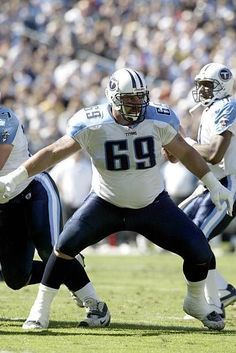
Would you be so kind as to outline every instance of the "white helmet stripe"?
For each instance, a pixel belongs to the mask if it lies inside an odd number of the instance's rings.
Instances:
[[[204,73],[206,73],[207,70],[210,66],[211,68],[211,63],[206,65],[205,65],[204,69]]]

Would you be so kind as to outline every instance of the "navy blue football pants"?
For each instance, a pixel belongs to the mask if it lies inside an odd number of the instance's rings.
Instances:
[[[183,266],[183,270],[187,279],[191,281],[199,281],[206,278],[209,266],[214,256],[203,233],[175,204],[170,198],[167,192],[163,191],[150,205],[139,209],[121,208],[113,205],[97,196],[95,193],[91,193],[80,208],[79,208],[65,225],[64,229],[59,238],[56,246],[56,250],[73,257],[88,246],[95,244],[109,235],[116,232],[127,230],[136,232],[144,236],[155,244],[182,257],[184,261]]]
[[[61,205],[56,185],[48,174],[44,172],[38,175],[34,179],[23,192],[5,204],[0,204],[0,261],[4,280],[9,287],[13,289],[19,289],[27,284],[40,283],[45,266],[59,235],[62,229]],[[33,261],[35,250],[36,249],[42,261]]]

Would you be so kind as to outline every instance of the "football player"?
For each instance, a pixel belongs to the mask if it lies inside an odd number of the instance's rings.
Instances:
[[[195,88],[193,91],[193,97],[196,103],[202,105],[204,109],[200,121],[197,142],[187,137],[186,141],[193,146],[207,162],[211,171],[216,177],[231,193],[235,201],[236,198],[236,166],[235,162],[236,148],[236,100],[232,97],[234,80],[231,70],[224,65],[217,63],[209,63],[202,68],[195,79]],[[233,214],[229,215],[225,204],[221,209],[217,209],[212,201],[208,190],[200,185],[191,196],[179,205],[184,211],[204,233],[208,241],[214,237],[222,233],[236,215],[236,207],[234,202]],[[236,289],[229,283],[213,268],[208,275],[206,287],[206,291],[208,298],[208,302],[212,304],[216,303],[225,307],[236,301]],[[216,280],[221,302],[217,298],[217,293],[215,293],[214,278]]]
[[[0,256],[1,270],[5,283],[12,289],[16,290],[30,284],[40,283],[44,270],[47,261],[62,229],[61,205],[57,188],[54,182],[47,172],[43,172],[26,180],[22,180],[7,199],[0,195]],[[0,106],[0,176],[3,176],[16,169],[22,163],[28,159],[30,155],[28,148],[28,143],[22,127],[14,112],[4,106]],[[81,271],[83,274],[83,281],[80,280],[80,289],[76,297],[71,293],[73,298],[79,306],[84,306],[91,316],[96,310],[96,316],[104,318],[104,310],[100,313],[97,309],[97,302],[101,308],[106,308],[106,324],[109,320],[109,314],[105,304],[101,302],[97,296],[92,284],[83,269],[83,260],[80,254],[77,257],[77,266],[81,267]],[[38,324],[30,321],[24,328],[40,328]],[[87,318],[80,325],[89,325],[91,320]],[[35,248],[41,260],[34,260]],[[93,326],[96,324],[96,320],[92,320]]]
[[[78,280],[81,276],[81,267],[74,258],[77,253],[113,233],[124,230],[133,231],[143,235],[155,244],[177,254],[183,258],[183,269],[187,284],[187,293],[183,306],[185,312],[200,320],[205,326],[211,329],[220,330],[224,328],[224,321],[220,315],[214,311],[206,301],[204,293],[205,281],[211,261],[214,261],[214,256],[203,233],[175,204],[164,189],[164,183],[160,168],[162,157],[161,149],[164,147],[179,160],[207,186],[213,201],[219,209],[226,207],[231,215],[233,200],[230,191],[217,180],[197,151],[187,144],[178,132],[179,121],[172,109],[166,105],[150,103],[148,90],[142,74],[130,68],[125,68],[115,71],[109,80],[106,92],[108,103],[81,109],[69,121],[66,134],[54,143],[42,149],[7,176],[0,178],[0,191],[5,198],[14,191],[18,184],[26,181],[34,175],[59,162],[73,153],[83,149],[90,155],[93,167],[93,189],[82,205],[66,224],[47,263],[39,292],[48,312],[40,310],[40,304],[31,319],[46,326],[48,322],[51,302],[62,284],[66,282],[68,287],[77,295],[81,286]]]

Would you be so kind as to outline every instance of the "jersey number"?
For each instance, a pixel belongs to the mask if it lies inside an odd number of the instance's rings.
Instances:
[[[116,141],[107,141],[105,144],[106,161],[106,165],[108,170],[128,170],[130,167],[130,159],[128,153],[127,154],[128,148],[128,144],[127,140],[120,140]],[[150,168],[156,165],[156,162],[154,150],[154,142],[153,137],[144,137],[142,138],[138,138],[133,141],[134,152],[136,160],[137,160],[136,165],[136,169],[145,169]],[[119,153],[123,151],[125,153]]]

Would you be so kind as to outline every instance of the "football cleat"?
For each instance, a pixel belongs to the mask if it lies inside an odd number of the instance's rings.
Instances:
[[[205,327],[207,327],[212,330],[218,330],[218,331],[222,330],[225,326],[224,320],[222,319],[221,315],[214,311],[210,313],[207,316],[201,320]]]
[[[232,304],[236,301],[236,289],[233,285],[229,284],[228,284],[226,289],[222,290],[219,290],[219,294],[221,303],[223,304],[224,308]]]
[[[221,331],[225,326],[225,324],[223,319],[220,314],[215,311],[212,311],[212,309],[210,305],[206,304],[202,305],[196,300],[192,298],[187,296],[184,301],[183,308],[186,314],[187,314],[199,320],[203,323],[203,325],[209,328],[209,329]]]
[[[83,327],[105,327],[109,326],[111,318],[111,316],[107,306],[105,302],[99,302],[92,298],[88,298],[83,304],[86,309],[87,315],[86,313],[86,318],[80,322],[78,326]]]
[[[212,304],[208,304],[211,306],[212,310],[216,311],[221,317],[223,319],[227,318],[226,317],[225,308],[224,310],[224,306],[222,303],[220,308]],[[187,314],[184,316],[184,320],[191,320],[195,319],[194,317]]]
[[[23,329],[28,330],[44,330],[48,328],[48,322],[42,323],[38,321],[28,320],[27,320],[23,323],[22,327]]]

